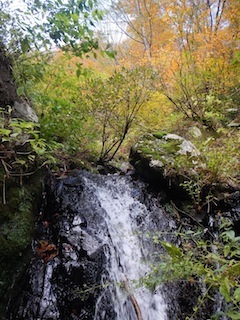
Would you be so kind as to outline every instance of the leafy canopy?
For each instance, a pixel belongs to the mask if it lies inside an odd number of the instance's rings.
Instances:
[[[93,30],[96,24],[102,17],[101,11],[97,9],[96,1],[89,0],[71,0],[67,1],[57,0],[34,0],[36,1],[22,0],[22,8],[12,9],[13,1],[11,0],[6,1],[0,0],[0,18],[1,16],[0,28],[1,34],[0,39],[10,50],[22,53],[35,49],[40,50],[48,50],[57,47],[65,50],[70,50],[75,54],[80,56],[98,47],[97,39],[94,37]]]

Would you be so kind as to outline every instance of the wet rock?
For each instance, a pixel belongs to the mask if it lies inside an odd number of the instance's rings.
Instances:
[[[134,168],[133,167],[129,162],[123,162],[120,166],[120,171],[124,174],[128,174],[128,173],[133,171]]]
[[[88,256],[91,258],[97,254],[102,247],[102,242],[100,239],[98,239],[92,235],[91,235],[88,233],[83,231],[83,235],[82,246],[83,250],[85,250]]]
[[[48,188],[47,201],[39,219],[40,228],[34,243],[37,247],[33,252],[36,252],[23,278],[24,282],[10,302],[6,319],[10,320],[31,319],[32,315],[37,319],[62,319],[66,320],[75,319],[102,320],[125,319],[134,319],[136,315],[131,300],[125,289],[121,287],[121,282],[128,277],[129,281],[146,274],[149,264],[139,265],[143,258],[141,249],[137,246],[143,242],[146,248],[152,247],[152,241],[145,241],[138,238],[137,234],[147,215],[152,213],[139,201],[141,191],[132,195],[132,188],[128,185],[129,177],[115,175],[111,176],[101,176],[83,172],[76,180],[68,176],[63,182],[57,180],[54,187]],[[137,289],[139,304],[147,303],[148,307],[143,307],[142,313],[149,313],[152,319],[156,319],[156,315],[163,311],[165,307],[160,295],[153,294],[146,287],[143,291]],[[51,259],[46,259],[38,251],[49,253],[49,244],[54,250],[55,257],[51,255]],[[48,218],[47,232],[42,230],[42,222]],[[147,220],[151,226],[156,226],[150,216]],[[152,306],[152,298],[155,298],[156,306]],[[138,216],[144,217],[139,225]],[[133,245],[135,250],[130,250]]]

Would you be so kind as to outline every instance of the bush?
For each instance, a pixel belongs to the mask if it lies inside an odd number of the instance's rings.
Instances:
[[[160,243],[167,252],[159,257],[159,262],[153,266],[153,273],[142,280],[148,286],[155,286],[159,284],[183,280],[190,283],[199,285],[202,289],[201,297],[198,297],[198,303],[194,308],[192,315],[189,319],[198,319],[197,314],[202,305],[208,299],[215,301],[216,292],[219,292],[224,300],[221,306],[221,310],[216,314],[212,315],[215,320],[223,315],[227,316],[231,319],[239,319],[240,297],[240,284],[239,280],[240,268],[240,249],[239,251],[240,238],[234,231],[230,222],[222,218],[220,226],[220,232],[219,237],[215,236],[213,242],[206,240],[206,230],[189,231],[177,234],[178,240],[182,241],[179,247],[172,243],[162,241],[158,238],[154,236],[154,242]]]

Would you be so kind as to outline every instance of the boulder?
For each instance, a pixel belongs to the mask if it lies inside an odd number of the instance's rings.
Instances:
[[[25,121],[35,122],[38,123],[38,117],[35,112],[31,107],[26,101],[21,102],[15,101],[13,110],[12,115],[14,117],[23,119]]]
[[[17,87],[14,78],[12,70],[12,63],[11,59],[7,54],[3,44],[0,43],[0,108],[8,113],[9,107],[13,108],[12,109],[11,117],[23,119],[25,121],[38,122],[38,118],[36,114],[28,102],[19,97],[17,93]]]
[[[204,167],[204,163],[202,163],[199,150],[188,140],[176,134],[168,134],[160,132],[146,135],[131,148],[130,157],[130,162],[134,167],[137,173],[146,180],[159,187],[163,185],[173,189],[179,188],[182,183],[197,174],[199,166]]]

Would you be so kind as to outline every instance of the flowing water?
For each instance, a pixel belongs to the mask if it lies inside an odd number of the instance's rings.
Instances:
[[[175,228],[175,223],[166,214],[159,204],[159,200],[145,192],[145,186],[141,183],[132,181],[130,177],[110,175],[106,176],[96,175],[85,172],[76,172],[74,176],[61,179],[51,182],[45,200],[46,204],[39,216],[36,236],[33,242],[34,255],[24,278],[24,282],[20,284],[15,297],[10,304],[7,319],[54,319],[131,320],[168,320],[168,306],[161,287],[157,287],[152,290],[141,285],[141,280],[152,272],[151,266],[161,249],[160,245],[154,239],[158,233],[164,240],[168,231]]]
[[[137,190],[133,189],[127,184],[125,179],[106,179],[106,182],[96,187],[92,186],[94,189],[94,194],[100,203],[104,213],[104,218],[107,225],[109,238],[108,243],[109,251],[107,255],[110,282],[124,285],[115,287],[115,293],[112,292],[115,301],[114,306],[116,314],[116,319],[120,320],[125,319],[137,319],[137,315],[128,296],[133,294],[139,307],[142,318],[148,320],[157,319],[161,320],[166,319],[166,306],[163,300],[160,290],[151,291],[143,287],[137,288],[131,288],[131,283],[138,283],[139,280],[150,272],[148,257],[148,247],[144,247],[139,238],[138,234],[144,231],[139,226],[143,220],[145,227],[152,224],[151,217],[148,210],[144,204],[139,201],[135,195]],[[102,319],[101,299],[100,296],[94,319]]]

